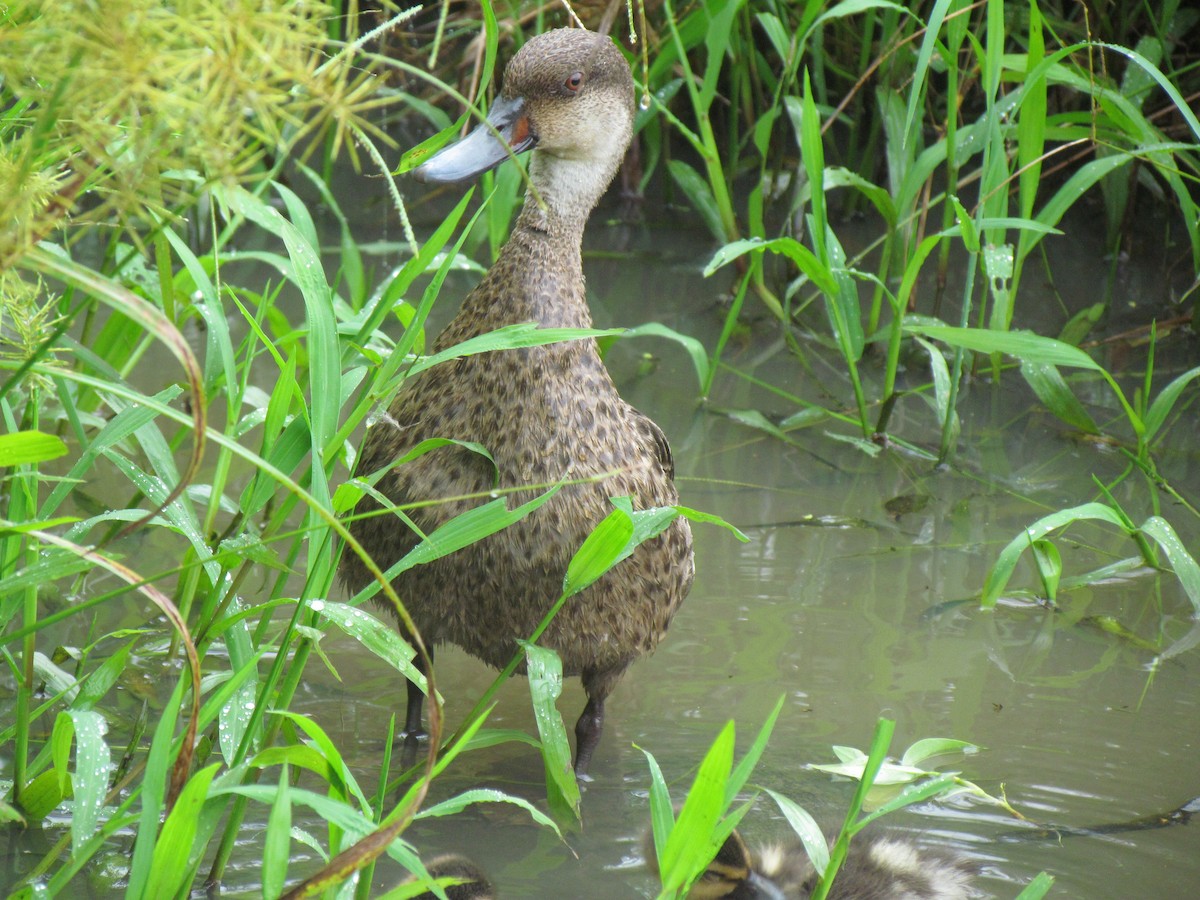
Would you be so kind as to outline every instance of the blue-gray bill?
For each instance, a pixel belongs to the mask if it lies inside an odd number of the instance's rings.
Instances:
[[[536,145],[537,139],[531,130],[523,98],[519,97],[511,99],[498,97],[490,109],[485,122],[480,124],[463,139],[445,148],[411,172],[417,180],[432,183],[453,183],[468,180],[493,169],[509,157],[530,149]]]

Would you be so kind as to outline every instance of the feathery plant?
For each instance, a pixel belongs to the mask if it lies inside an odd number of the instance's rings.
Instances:
[[[380,136],[363,115],[376,104],[372,72],[355,67],[353,58],[327,43],[331,6],[322,2],[275,4],[194,0],[168,7],[151,0],[113,0],[99,14],[90,3],[19,0],[5,6],[0,73],[7,96],[0,161],[0,265],[7,269],[41,239],[66,226],[69,235],[114,218],[126,223],[131,237],[195,200],[205,184],[259,178],[274,156],[313,144],[310,138],[328,136],[336,150],[361,130]]]

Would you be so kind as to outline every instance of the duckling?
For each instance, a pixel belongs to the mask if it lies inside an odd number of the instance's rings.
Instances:
[[[458,883],[442,886],[448,900],[493,900],[497,896],[493,885],[487,877],[477,865],[465,857],[455,854],[447,854],[433,859],[426,863],[426,870],[432,880],[447,879],[455,879]],[[432,890],[414,896],[411,900],[434,900],[437,896]],[[402,884],[411,884],[419,881],[415,875],[403,880]]]
[[[524,502],[548,485],[566,482],[551,499],[519,523],[446,557],[408,570],[393,584],[429,648],[448,640],[497,669],[506,665],[560,594],[568,562],[594,526],[612,510],[610,498],[631,497],[635,509],[676,505],[673,454],[660,427],[620,397],[592,339],[466,356],[426,371],[405,384],[388,410],[367,432],[357,470],[363,476],[386,468],[423,440],[438,437],[484,444],[496,465],[459,445],[447,445],[387,471],[375,486],[394,505],[440,500],[409,511],[414,522],[426,535],[497,488],[518,489],[511,502]],[[544,327],[591,328],[582,270],[581,243],[584,224],[618,168],[632,133],[635,93],[628,63],[608,37],[584,30],[558,29],[533,38],[510,61],[488,122],[414,171],[423,181],[452,182],[472,177],[508,158],[498,132],[514,153],[532,150],[529,193],[509,239],[493,265],[434,343],[435,352],[503,326],[531,322]],[[606,699],[630,665],[657,646],[694,579],[690,525],[681,517],[562,608],[539,642],[560,654],[565,675],[579,675],[588,700],[576,724],[575,772],[583,779],[603,728]],[[418,535],[365,496],[357,507],[350,531],[382,567],[389,566],[417,544]],[[372,578],[357,556],[347,553],[342,564],[343,581],[356,592]],[[405,734],[420,735],[423,694],[409,683]]]
[[[850,844],[846,860],[838,871],[828,895],[829,900],[966,900],[970,895],[970,882],[975,869],[968,862],[938,851],[920,848],[910,841],[894,837],[863,835]],[[694,900],[799,900],[810,897],[817,884],[817,875],[802,846],[798,844],[771,846],[754,854],[735,831],[725,842],[703,876],[695,884],[688,896]]]

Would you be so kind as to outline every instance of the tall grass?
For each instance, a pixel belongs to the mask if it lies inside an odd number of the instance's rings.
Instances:
[[[1026,16],[1001,3],[933,2],[927,16],[870,2],[836,4],[815,16],[816,4],[770,7],[746,30],[713,27],[723,43],[709,49],[708,85],[714,60],[724,60],[730,69],[724,83],[733,94],[741,77],[733,60],[754,60],[751,70],[779,73],[773,115],[762,114],[740,160],[760,166],[760,184],[751,185],[745,215],[753,242],[723,224],[726,245],[714,258],[709,271],[769,252],[784,256],[795,275],[783,292],[785,299],[819,297],[826,312],[825,325],[845,364],[856,422],[864,438],[890,437],[887,414],[908,396],[921,397],[928,387],[896,388],[901,349],[922,317],[939,316],[950,252],[965,255],[967,276],[953,324],[989,332],[1006,332],[1019,322],[1019,283],[1029,257],[1089,190],[1109,191],[1134,169],[1152,175],[1178,210],[1181,224],[1197,220],[1192,185],[1199,170],[1200,124],[1184,95],[1197,82],[1193,70],[1163,71],[1175,47],[1176,5],[1164,10],[1154,38],[1138,43],[1145,54],[1087,33],[1085,39],[1047,46],[1069,23],[1031,3]],[[849,192],[871,205],[880,224],[877,255],[846,259],[829,211],[834,198],[853,206]],[[840,78],[848,93],[835,98],[832,71],[853,73],[851,54],[865,51],[852,37],[859,32],[888,35],[861,79]],[[776,199],[776,220],[795,227],[796,237],[769,234],[763,213],[773,187],[788,178],[796,185],[789,198]],[[944,460],[952,454],[955,404],[939,397],[932,409],[943,434],[937,454]],[[883,365],[869,389],[860,374],[865,348],[876,341],[886,347]],[[938,249],[938,290],[921,295],[926,263]],[[951,346],[950,392],[964,376],[964,348]],[[830,136],[843,134],[848,167],[831,164]],[[1195,229],[1184,224],[1193,270],[1200,271],[1200,240]],[[692,92],[692,116],[706,123],[712,100]],[[1043,178],[1047,168],[1071,165],[1066,178]],[[874,104],[860,102],[869,75],[874,83]],[[1124,204],[1110,208],[1111,222],[1126,220]],[[997,363],[1002,349],[979,347]],[[940,225],[930,228],[930,215],[941,206]],[[686,125],[678,125],[688,143],[698,144]],[[1125,75],[1118,82],[1107,73],[1120,65]],[[1143,112],[1149,96],[1154,98],[1155,115]],[[1176,138],[1155,123],[1171,121]],[[799,148],[799,156],[784,149],[789,141]],[[1051,95],[1059,112],[1048,112]]]
[[[1154,338],[1143,372],[1108,372],[1078,345],[1108,316],[1111,295],[1077,312],[1050,335],[1041,310],[1024,308],[1021,280],[1047,240],[1060,235],[1074,208],[1102,197],[1108,249],[1116,257],[1147,202],[1168,207],[1195,280],[1184,313],[1196,311],[1194,285],[1200,283],[1200,207],[1195,196],[1200,167],[1200,125],[1191,102],[1200,84],[1184,38],[1199,17],[1179,3],[1093,21],[1081,6],[1035,1],[1020,7],[991,0],[942,0],[905,9],[883,2],[702,4],[676,24],[667,9],[670,46],[649,74],[667,121],[704,163],[706,181],[673,158],[668,169],[721,244],[705,271],[712,276],[736,265],[737,296],[700,379],[706,396],[722,371],[743,378],[722,357],[750,284],[757,288],[794,355],[805,353],[796,336],[810,335],[839,354],[844,377],[819,385],[834,401],[810,402],[792,385],[775,385],[774,396],[794,398],[796,411],[771,417],[758,410],[734,410],[737,420],[787,442],[816,423],[843,423],[825,434],[874,455],[883,446],[938,464],[954,461],[960,442],[959,408],[966,383],[986,378],[999,389],[1018,374],[1050,413],[1070,427],[1114,441],[1144,482],[1154,511],[1162,497],[1195,518],[1198,508],[1161,474],[1154,458],[1167,430],[1196,399],[1198,369],[1188,369],[1167,380],[1155,370]],[[836,212],[869,208],[879,235],[867,250],[852,257],[843,249]],[[1102,381],[1122,415],[1101,425],[1079,398],[1075,384]],[[893,428],[898,408],[915,406],[916,430]],[[743,206],[725,203],[741,174]],[[1169,563],[1187,587],[1188,562]],[[724,128],[711,126],[720,93]],[[725,144],[715,136],[733,131],[745,137]],[[671,132],[651,132],[648,139],[666,144]],[[957,284],[949,280],[950,261],[959,261]]]

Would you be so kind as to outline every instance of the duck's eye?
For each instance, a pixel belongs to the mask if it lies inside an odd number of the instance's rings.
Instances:
[[[564,86],[573,93],[578,92],[582,86],[584,81],[584,77],[583,73],[578,71],[571,74],[565,81]]]

